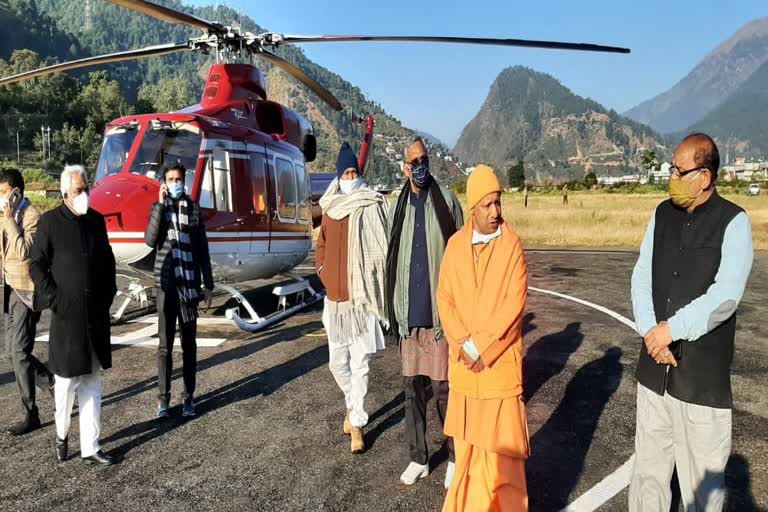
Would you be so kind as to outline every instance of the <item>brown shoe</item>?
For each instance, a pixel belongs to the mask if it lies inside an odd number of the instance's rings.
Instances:
[[[351,410],[347,410],[345,418],[343,425],[343,433],[349,435],[351,432],[352,428],[350,418]]]
[[[358,454],[364,452],[365,448],[362,428],[351,427],[351,449],[352,453]]]

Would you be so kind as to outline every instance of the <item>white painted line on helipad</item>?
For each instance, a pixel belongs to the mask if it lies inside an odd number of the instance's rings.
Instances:
[[[226,318],[214,317],[198,317],[197,322],[198,326],[219,325],[229,325],[236,327],[232,321]],[[148,316],[131,320],[127,323],[137,324],[135,323],[158,325],[158,316]]]
[[[636,331],[636,327],[634,322],[626,317],[607,308],[572,296],[552,291],[529,286],[529,290],[554,296],[575,302],[592,308],[608,315],[622,323],[630,328],[634,331]]]
[[[588,490],[565,508],[562,512],[592,512],[614,497],[630,484],[632,470],[635,455],[633,454],[624,464],[597,484]],[[635,331],[636,327],[634,322],[628,318],[616,312],[604,307],[579,298],[553,291],[529,286],[528,290],[568,300],[591,308],[601,312],[615,319]]]
[[[631,478],[635,455],[633,454],[623,465],[610,475],[586,492],[565,508],[562,512],[592,512],[615,496],[628,486]]]
[[[137,331],[135,334],[120,336],[111,336],[111,345],[138,346],[159,346],[159,338],[149,336],[144,332]],[[228,340],[225,338],[197,338],[196,343],[198,347],[217,347]],[[46,333],[37,337],[35,341],[45,342],[49,342],[49,334]],[[180,339],[177,337],[174,342],[174,347],[181,347]],[[156,334],[156,329],[153,329],[153,334]]]

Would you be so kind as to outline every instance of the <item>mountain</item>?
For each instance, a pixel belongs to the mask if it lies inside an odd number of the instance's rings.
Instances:
[[[684,78],[669,90],[627,111],[624,115],[664,133],[678,132],[697,122],[720,105],[744,83],[761,66],[768,60],[768,16],[754,21],[744,26],[736,34],[713,51]]]
[[[688,128],[687,132],[702,131],[714,137],[719,145],[722,158],[731,157],[768,157],[768,61],[756,71],[734,92],[719,106],[699,121]]]
[[[548,178],[565,179],[579,178],[590,171],[600,175],[618,175],[636,171],[640,153],[645,149],[654,149],[661,158],[668,152],[663,139],[647,127],[607,110],[592,100],[577,96],[553,77],[524,67],[517,66],[503,70],[491,86],[489,94],[479,112],[463,130],[454,151],[463,161],[472,164],[486,162],[502,169],[521,159],[525,161],[527,178],[541,181]]]
[[[41,57],[53,61],[63,61],[74,55],[97,55],[157,44],[183,41],[201,34],[195,29],[154,19],[106,2],[92,1],[86,4],[81,0],[0,0],[0,32],[15,30],[13,39],[0,38],[0,57],[7,60],[13,49],[34,47]],[[318,138],[318,158],[308,167],[315,171],[334,171],[338,147],[346,139],[358,149],[362,140],[362,128],[352,123],[349,111],[372,114],[376,121],[376,133],[403,142],[414,133],[385,111],[380,104],[366,99],[361,90],[338,75],[309,60],[299,47],[287,46],[276,50],[279,54],[329,89],[349,110],[341,113],[334,111],[291,77],[257,57],[254,62],[265,75],[269,98],[283,103],[300,113],[312,122]],[[142,87],[155,85],[168,78],[186,82],[192,98],[200,98],[212,57],[192,52],[92,68],[71,74],[76,77],[85,77],[95,69],[105,69],[120,85],[120,91],[138,112],[142,110],[139,94]],[[153,0],[157,3],[227,25],[238,26],[244,31],[259,33],[267,31],[253,20],[228,7],[189,7],[176,0]],[[395,183],[401,175],[395,158],[373,156],[369,159],[368,176],[371,182]],[[461,171],[448,166],[440,179],[449,182],[462,177]],[[40,32],[48,32],[58,38],[55,42],[37,41]],[[26,32],[26,26],[44,27],[31,33]],[[85,5],[90,5],[90,12],[84,11]]]

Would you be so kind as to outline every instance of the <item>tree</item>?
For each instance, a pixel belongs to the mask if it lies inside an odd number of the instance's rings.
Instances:
[[[86,114],[87,123],[91,123],[102,129],[107,122],[133,113],[133,109],[122,95],[118,82],[110,79],[105,71],[89,73],[89,82],[80,93],[79,102]]]
[[[150,107],[150,111],[159,112],[172,112],[188,106],[194,104],[196,101],[193,95],[192,88],[187,80],[179,77],[173,78],[165,78],[154,84],[146,84],[141,87],[138,93],[138,100],[143,103],[142,108]]]
[[[589,189],[597,185],[598,181],[596,176],[594,172],[591,172],[586,175],[585,176],[583,182],[584,182],[584,186]]]
[[[647,150],[642,153],[641,158],[641,168],[648,171],[656,170],[656,171],[660,170],[660,163],[658,162],[656,153],[652,150]]]
[[[519,160],[515,165],[511,166],[507,169],[508,182],[510,187],[517,188],[523,187],[525,183],[525,175],[524,164],[522,160]]]

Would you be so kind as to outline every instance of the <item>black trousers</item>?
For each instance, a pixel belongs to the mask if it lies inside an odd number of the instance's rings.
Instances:
[[[419,464],[428,464],[428,451],[426,439],[426,417],[429,386],[431,385],[440,424],[441,432],[443,431],[448,402],[449,386],[448,381],[435,381],[426,376],[416,376],[412,377],[404,377],[405,399],[405,408],[406,428],[410,452],[410,460]],[[454,446],[452,438],[448,438],[449,460],[454,462],[455,458]]]
[[[172,355],[178,319],[182,349],[184,392],[181,397],[185,399],[194,395],[196,380],[196,341],[197,321],[195,320],[186,323],[182,322],[178,295],[176,290],[167,293],[158,289],[157,294],[158,324],[159,343],[158,350],[158,380],[159,392],[157,397],[161,400],[170,401],[171,378],[173,368]]]
[[[23,408],[25,414],[37,414],[36,397],[36,384],[43,390],[48,390],[53,383],[53,376],[44,364],[33,355],[33,351],[36,333],[36,327],[40,317],[40,313],[32,311],[17,295],[10,286],[4,285],[6,354],[11,362],[20,394]]]

